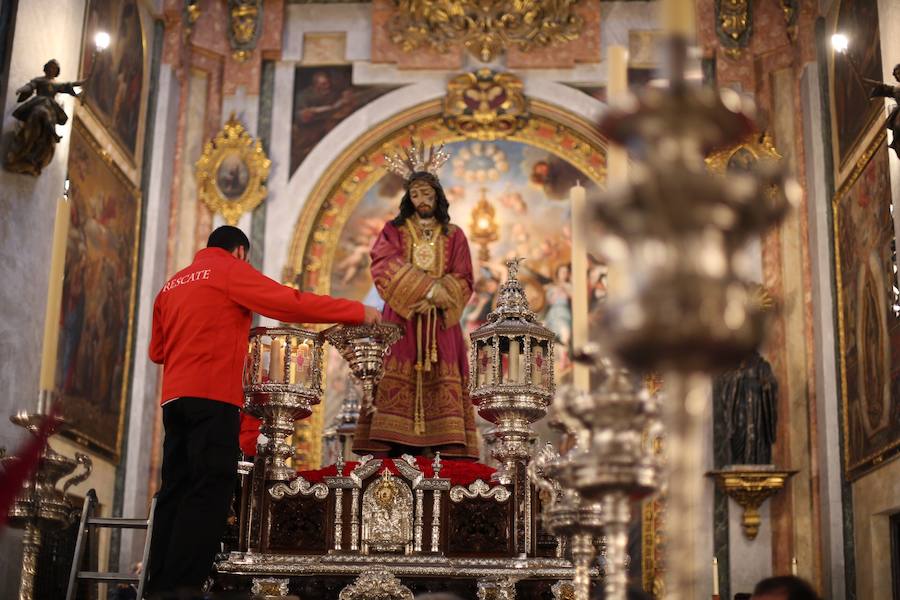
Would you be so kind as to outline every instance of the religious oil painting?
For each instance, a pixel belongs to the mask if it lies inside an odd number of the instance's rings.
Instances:
[[[882,66],[877,1],[842,0],[839,7],[836,30],[846,35],[849,43],[845,54],[834,54],[834,77],[833,97],[835,116],[835,131],[840,163],[846,163],[852,151],[871,122],[883,109],[883,103],[870,100],[869,95],[872,86],[864,79],[882,81]]]
[[[518,271],[531,307],[557,337],[555,364],[558,381],[568,378],[571,371],[572,307],[570,211],[569,192],[578,183],[586,187],[588,195],[597,190],[590,177],[565,160],[549,152],[518,141],[477,142],[466,141],[446,144],[451,159],[442,167],[439,176],[450,205],[451,222],[463,228],[469,242],[475,276],[474,293],[462,315],[463,336],[468,341],[468,334],[484,323],[497,300],[499,289],[506,277],[505,260],[512,257],[526,257]],[[371,279],[369,252],[384,223],[396,216],[403,193],[403,181],[399,176],[387,174],[368,190],[341,231],[331,270],[330,294],[357,299],[379,306],[383,305]],[[592,322],[597,320],[606,294],[606,266],[590,257],[588,279]],[[473,229],[477,205],[486,201],[493,209],[497,240],[481,246]],[[328,382],[340,382],[340,394],[351,393],[346,364],[335,355],[328,360]],[[326,426],[343,397],[331,397],[330,389],[326,401]]]
[[[835,201],[835,217],[838,287],[840,301],[842,370],[843,374],[845,459],[849,477],[855,477],[869,470],[900,450],[900,316],[900,299],[896,279],[897,267],[893,241],[894,237],[887,149],[882,136],[878,136],[878,145],[868,163],[852,175],[850,181],[839,192]]]
[[[250,175],[249,169],[240,152],[234,151],[225,155],[218,167],[216,174],[216,184],[223,196],[229,200],[235,200],[241,197],[246,190],[249,183]]]
[[[294,172],[317,144],[337,125],[356,110],[394,88],[386,86],[360,86],[352,84],[350,66],[307,67],[303,66],[296,69],[295,75],[290,157],[290,173]]]
[[[89,0],[86,16],[81,74],[86,81],[82,100],[133,161],[137,152],[140,107],[143,95],[144,69],[144,45],[139,8],[135,0]],[[94,36],[99,30],[109,33],[111,40],[109,47],[102,52],[95,52]]]
[[[113,456],[118,455],[123,401],[127,386],[134,300],[136,257],[140,214],[140,197],[120,171],[106,160],[83,126],[76,122],[72,136],[69,157],[71,224],[67,245],[56,385],[71,432],[79,441]]]

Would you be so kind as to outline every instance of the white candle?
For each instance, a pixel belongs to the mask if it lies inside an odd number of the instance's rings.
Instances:
[[[793,576],[797,576],[798,572],[798,564],[797,559],[796,557],[792,557],[791,564],[791,573]]]
[[[271,346],[271,350],[269,372],[269,378],[271,382],[282,383],[284,376],[284,358],[283,343],[280,338],[273,338]]]
[[[611,104],[621,104],[628,96],[628,50],[622,45],[613,45],[608,48],[607,58],[609,62],[607,70],[607,80],[608,99]],[[627,180],[627,152],[623,147],[611,144],[607,151],[607,184],[624,184]]]
[[[520,346],[517,339],[511,339],[510,344],[508,364],[508,382],[513,383],[522,382],[519,378],[520,370],[519,363],[520,365]]]
[[[300,373],[298,383],[305,385],[307,385],[309,380],[311,367],[310,363],[311,357],[311,352],[309,343],[305,340],[300,343],[298,353],[296,360],[300,367]]]
[[[713,586],[712,595],[717,597],[720,593],[719,580],[719,572],[717,558],[713,557],[712,561],[713,579]]]
[[[694,38],[696,25],[694,0],[663,0],[661,4],[662,17],[661,19],[663,28],[668,34],[683,37],[690,40]]]
[[[57,201],[52,242],[51,259],[49,273],[48,292],[45,316],[40,377],[40,390],[53,390],[55,386],[55,379],[58,348],[59,328],[65,264],[65,258],[70,220],[70,210],[68,200],[63,196]]]
[[[588,341],[588,286],[587,277],[588,273],[586,243],[584,236],[583,225],[587,222],[586,207],[586,193],[585,188],[578,184],[570,189],[571,207],[571,222],[572,254],[571,258],[572,272],[572,337],[573,345],[576,350],[584,348]],[[590,375],[587,365],[575,364],[573,368],[573,379],[576,389],[583,391],[589,391]]]

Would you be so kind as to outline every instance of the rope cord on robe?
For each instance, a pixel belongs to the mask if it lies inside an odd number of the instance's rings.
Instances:
[[[416,315],[416,336],[417,356],[415,368],[416,374],[416,388],[414,414],[414,434],[419,435],[425,434],[425,422],[423,392],[423,372],[430,372],[432,364],[438,362],[437,343],[437,325],[438,319],[437,308],[432,306],[425,313]],[[425,322],[424,340],[423,337],[423,318]]]

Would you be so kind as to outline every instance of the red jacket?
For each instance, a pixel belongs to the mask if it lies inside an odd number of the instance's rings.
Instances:
[[[242,371],[248,347],[248,337],[252,312],[288,323],[338,323],[357,324],[364,322],[364,306],[359,302],[300,292],[276,282],[221,248],[206,248],[197,253],[192,264],[178,273],[165,284],[155,300],[149,355],[152,361],[164,365],[161,402],[184,396],[206,398],[243,406]]]

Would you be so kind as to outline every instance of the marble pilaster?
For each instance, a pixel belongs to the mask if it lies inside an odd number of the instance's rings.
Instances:
[[[18,410],[33,406],[37,399],[44,318],[48,285],[48,269],[56,201],[63,192],[75,100],[68,96],[59,96],[60,100],[70,119],[67,125],[56,129],[63,138],[57,145],[54,158],[39,177],[14,174],[0,169],[0,277],[6,283],[0,287],[0,304],[4,307],[0,324],[0,387],[4,392],[0,402],[0,445],[13,452],[24,439],[23,431],[9,422],[7,417]],[[9,58],[9,74],[2,114],[4,139],[13,132],[18,122],[10,115],[17,104],[15,89],[42,73],[42,65],[54,56],[61,64],[60,80],[77,80],[84,9],[84,0],[73,0],[62,6],[54,0],[23,0],[18,3],[13,35],[14,41]],[[21,556],[21,530],[7,528],[0,535],[0,597],[11,598],[17,594]],[[54,35],[45,35],[51,29]]]
[[[125,483],[123,492],[122,515],[129,516],[146,514],[155,473],[150,472],[151,453],[143,450],[152,446],[152,440],[158,416],[160,371],[147,357],[152,321],[153,300],[164,282],[167,274],[166,262],[169,233],[168,207],[169,191],[175,166],[172,160],[176,141],[179,85],[170,65],[161,65],[156,86],[157,100],[155,113],[148,116],[153,138],[145,167],[148,171],[146,189],[144,231],[138,295],[140,300],[135,318],[135,349],[127,434],[130,449],[125,458]],[[127,530],[122,535],[120,568],[126,568],[140,557],[143,545],[144,533]]]

